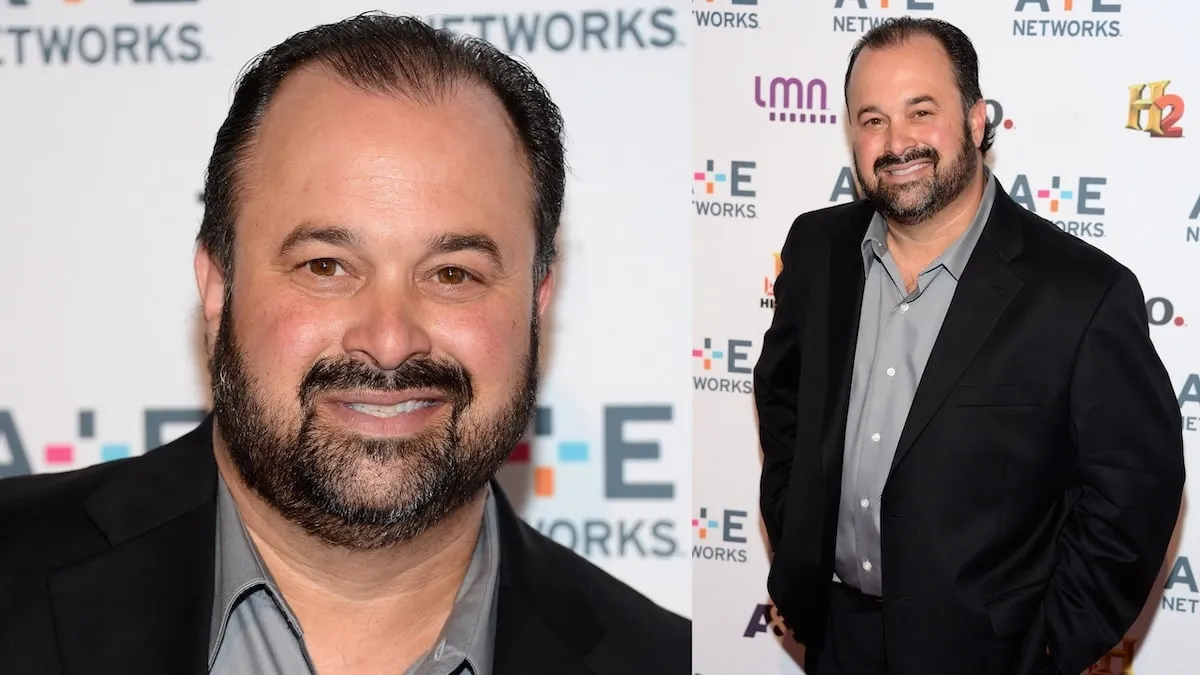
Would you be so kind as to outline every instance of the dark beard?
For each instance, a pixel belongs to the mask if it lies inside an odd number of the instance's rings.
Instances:
[[[300,384],[298,396],[301,423],[296,431],[288,431],[289,412],[263,402],[257,382],[247,369],[232,322],[231,296],[227,295],[211,362],[214,416],[235,466],[246,485],[290,521],[331,545],[362,550],[376,549],[414,539],[477,496],[525,434],[535,409],[537,392],[538,320],[534,312],[531,346],[524,364],[524,378],[518,382],[504,408],[491,419],[464,425],[463,416],[475,400],[469,374],[456,362],[426,358],[412,359],[393,371],[382,371],[352,359],[320,359]],[[329,391],[365,390],[373,392],[392,392],[418,388],[443,392],[452,411],[446,424],[405,439],[371,439],[333,428],[317,419],[314,402],[318,394]],[[390,463],[402,458],[404,472],[383,489],[365,490],[354,482],[361,460]]]
[[[966,190],[977,168],[979,159],[973,144],[968,124],[964,121],[963,140],[954,163],[948,166],[943,173],[939,173],[941,156],[935,149],[929,147],[916,149],[900,157],[889,152],[879,157],[872,167],[878,180],[874,189],[868,187],[855,156],[855,170],[864,195],[889,222],[902,227],[911,227],[926,221],[938,213]],[[888,167],[899,165],[919,159],[927,159],[933,161],[933,177],[898,188],[887,186],[878,175]],[[920,190],[924,196],[915,203],[906,207],[901,200],[902,195]]]

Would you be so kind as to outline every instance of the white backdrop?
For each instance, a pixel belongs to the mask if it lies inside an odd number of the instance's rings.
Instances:
[[[371,9],[427,16],[434,24],[483,36],[529,62],[562,108],[567,122],[571,171],[562,236],[564,265],[552,321],[549,371],[542,386],[543,434],[535,436],[530,459],[504,469],[502,478],[528,520],[674,611],[691,616],[691,577],[686,542],[691,500],[691,399],[682,349],[690,335],[690,241],[687,186],[690,94],[687,8],[677,0],[579,3],[532,0],[323,1],[313,0],[0,0],[0,247],[7,272],[0,296],[0,475],[67,470],[144,451],[191,428],[208,399],[195,334],[197,303],[191,260],[202,207],[198,199],[214,135],[227,110],[236,76],[247,60],[296,31]],[[553,490],[537,495],[532,475],[554,473]]]
[[[1199,474],[1200,390],[1198,344],[1200,289],[1200,181],[1195,167],[1200,129],[1193,113],[1174,123],[1182,137],[1152,137],[1148,110],[1140,112],[1141,130],[1129,129],[1130,86],[1166,81],[1164,105],[1182,112],[1189,97],[1200,97],[1200,55],[1192,35],[1200,10],[1188,0],[700,0],[692,3],[694,88],[693,201],[695,507],[693,525],[696,632],[694,669],[699,675],[798,674],[801,650],[788,640],[764,590],[769,561],[757,508],[760,465],[749,376],[770,318],[775,257],[796,214],[853,199],[853,176],[844,123],[843,79],[850,48],[872,24],[903,14],[940,17],[956,24],[972,38],[980,55],[982,89],[1000,126],[990,162],[1006,190],[1025,205],[1120,259],[1138,274],[1150,302],[1152,334],[1180,394],[1190,472]],[[1125,644],[1093,671],[1147,675],[1193,672],[1200,657],[1200,590],[1192,570],[1200,571],[1200,535],[1180,526],[1159,587],[1134,632],[1132,663]],[[786,78],[797,78],[805,92],[799,104],[794,93],[786,104],[782,94]],[[780,78],[774,104],[770,93],[774,78]]]

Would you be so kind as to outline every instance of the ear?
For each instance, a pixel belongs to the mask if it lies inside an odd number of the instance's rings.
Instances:
[[[968,121],[971,132],[974,147],[978,149],[983,141],[986,127],[988,111],[987,104],[984,99],[979,99],[970,109],[968,115]]]
[[[543,319],[553,297],[557,276],[555,266],[551,265],[546,275],[539,285],[537,291],[537,312],[539,320]]]
[[[218,262],[203,244],[197,246],[194,258],[194,266],[204,321],[205,343],[209,358],[211,358],[219,328],[225,295],[225,280],[222,268]]]

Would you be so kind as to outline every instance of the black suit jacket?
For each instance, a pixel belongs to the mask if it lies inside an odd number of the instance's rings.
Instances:
[[[889,671],[895,675],[1059,673],[1077,675],[1118,643],[1144,606],[1165,557],[1179,510],[1185,476],[1180,413],[1170,380],[1150,340],[1143,294],[1135,275],[1110,257],[1019,206],[998,185],[994,206],[958,286],[914,398],[882,496],[882,572]],[[861,201],[801,215],[793,224],[782,249],[783,267],[775,285],[776,307],[753,377],[762,451],[761,512],[774,555],[767,588],[778,609],[810,652],[821,649],[833,568],[847,408],[864,278],[860,246],[874,208]]]
[[[0,673],[19,675],[178,675],[207,673],[207,654],[214,589],[216,476],[210,419],[181,439],[140,456],[67,473],[17,477],[0,481]],[[691,673],[690,622],[658,606],[576,554],[533,530],[518,517],[497,485],[501,557],[495,661],[496,675],[554,674],[601,675]]]

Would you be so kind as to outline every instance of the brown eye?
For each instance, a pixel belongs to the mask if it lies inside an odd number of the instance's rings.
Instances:
[[[448,267],[438,270],[438,281],[445,284],[456,285],[465,282],[469,277],[468,273],[460,268],[452,267]]]
[[[331,277],[336,275],[338,268],[338,264],[336,260],[326,258],[313,260],[307,263],[309,270],[315,275],[327,277]]]

